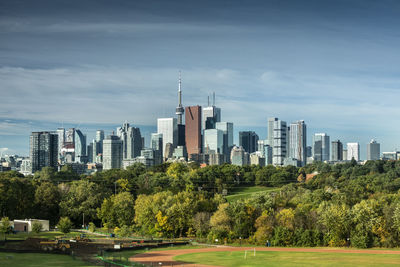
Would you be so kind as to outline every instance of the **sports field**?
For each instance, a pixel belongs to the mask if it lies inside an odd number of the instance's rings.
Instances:
[[[56,267],[57,266],[64,267],[62,266],[69,267],[73,267],[94,266],[78,259],[74,259],[70,256],[66,255],[44,254],[40,253],[14,253],[0,252],[0,266],[20,267],[24,267],[28,266],[33,267],[52,266]]]
[[[178,266],[224,266],[228,267],[251,266],[277,266],[281,267],[290,266],[400,266],[400,251],[396,250],[369,250],[347,249],[313,248],[254,248],[230,247],[211,247],[207,248],[179,250],[157,251],[152,251],[134,256],[130,260],[148,264],[158,264]]]
[[[201,264],[207,264],[215,266],[227,266],[231,267],[248,266],[275,266],[279,267],[292,266],[378,266],[400,266],[400,255],[365,254],[358,254],[354,253],[350,254],[326,253],[320,252],[288,252],[264,251],[256,252],[255,257],[252,251],[245,252],[241,251],[226,251],[224,252],[196,253],[186,254],[174,257],[174,260],[188,263]],[[245,259],[245,253],[247,254]]]

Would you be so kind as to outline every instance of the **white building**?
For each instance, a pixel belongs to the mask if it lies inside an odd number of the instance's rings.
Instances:
[[[214,154],[216,153],[223,154],[224,150],[224,135],[223,131],[216,129],[208,129],[204,131],[204,153],[209,154]]]
[[[357,161],[361,160],[360,159],[360,150],[359,143],[347,143],[347,160],[352,160],[353,158]]]
[[[278,166],[283,166],[284,164],[284,160],[287,156],[287,125],[285,121],[278,120],[274,120],[274,138],[273,143],[273,165]]]
[[[295,159],[300,162],[301,166],[305,166],[307,157],[306,152],[307,143],[306,142],[306,125],[304,122],[304,120],[300,120],[290,124],[289,139],[289,157],[293,159]]]
[[[159,118],[157,121],[157,132],[158,134],[162,134],[163,145],[162,150],[165,158],[166,156],[167,158],[166,151],[166,145],[167,143],[171,143],[174,149],[176,147],[178,139],[178,132],[177,119],[175,118]]]
[[[103,140],[103,170],[107,170],[117,168],[121,168],[122,166],[123,154],[123,144],[122,140],[120,140],[118,136],[112,135],[108,136],[107,137],[107,138]]]

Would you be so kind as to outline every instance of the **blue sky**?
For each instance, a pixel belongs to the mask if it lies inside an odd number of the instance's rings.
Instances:
[[[8,148],[9,153],[28,154],[29,144],[28,138],[31,130],[50,130],[61,125],[79,125],[91,139],[96,128],[112,129],[126,120],[135,125],[147,126],[146,133],[155,127],[157,117],[173,116],[177,100],[176,96],[178,71],[182,71],[184,105],[206,105],[208,93],[216,91],[217,105],[222,108],[222,120],[234,122],[236,129],[255,129],[263,139],[266,135],[267,117],[276,116],[288,122],[303,119],[307,122],[310,144],[312,133],[325,132],[333,138],[347,142],[360,142],[363,155],[370,139],[375,138],[381,143],[381,151],[390,151],[400,147],[398,139],[400,128],[397,119],[400,109],[398,104],[400,48],[399,24],[400,3],[396,1],[165,1],[106,1],[96,0],[74,1],[8,1],[0,0],[0,148]]]

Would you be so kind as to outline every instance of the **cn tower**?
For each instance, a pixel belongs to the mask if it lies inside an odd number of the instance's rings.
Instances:
[[[182,123],[182,118],[184,111],[184,109],[182,105],[182,99],[181,82],[181,73],[179,70],[179,78],[178,95],[178,105],[176,109],[176,114],[178,118],[178,125],[181,125]]]

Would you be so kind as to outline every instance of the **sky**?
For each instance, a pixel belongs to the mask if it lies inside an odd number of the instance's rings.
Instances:
[[[80,127],[92,140],[96,129],[105,129],[108,133],[125,121],[141,128],[147,138],[155,129],[157,118],[173,116],[177,105],[178,72],[182,72],[183,105],[206,105],[208,95],[215,91],[217,106],[222,109],[222,120],[234,122],[236,143],[238,130],[256,130],[261,139],[266,138],[268,117],[277,117],[289,123],[298,120],[306,120],[309,145],[315,132],[326,132],[334,140],[360,143],[362,158],[365,158],[366,144],[374,137],[381,145],[381,151],[400,149],[398,116],[400,112],[399,98],[400,78],[400,30],[400,1],[346,1],[254,1],[218,0],[186,1],[83,0],[79,1],[63,0],[0,0],[0,152],[28,155],[30,131],[54,130],[59,127]]]

